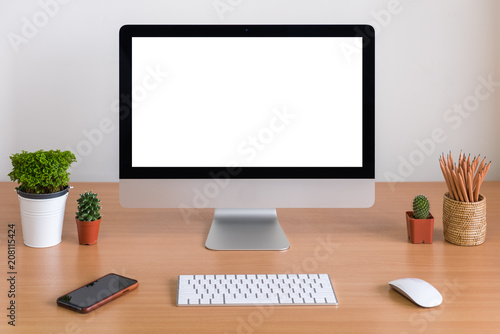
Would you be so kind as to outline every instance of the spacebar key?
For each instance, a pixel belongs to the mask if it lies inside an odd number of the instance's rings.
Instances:
[[[279,302],[264,298],[258,298],[254,296],[242,297],[227,296],[226,295],[224,304],[227,305],[250,305],[248,306],[257,305],[263,305],[276,304]]]
[[[235,297],[234,295],[225,295],[224,302],[225,305],[238,305],[245,304],[244,299]]]

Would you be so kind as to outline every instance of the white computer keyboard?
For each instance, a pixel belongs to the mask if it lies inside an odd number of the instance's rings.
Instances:
[[[261,275],[179,275],[178,283],[177,306],[241,306],[264,305],[339,305],[330,279],[329,274],[263,274]]]

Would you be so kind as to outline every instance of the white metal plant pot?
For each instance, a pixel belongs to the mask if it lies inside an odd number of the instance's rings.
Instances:
[[[18,195],[20,206],[21,217],[23,237],[25,245],[30,247],[41,248],[54,246],[61,242],[65,208],[65,204],[69,193],[69,187],[64,190],[56,193],[48,194],[30,194],[18,191]]]

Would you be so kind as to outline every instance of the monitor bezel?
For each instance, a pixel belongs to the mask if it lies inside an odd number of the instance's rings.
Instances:
[[[374,179],[375,173],[375,36],[373,28],[368,25],[232,25],[225,24],[218,25],[125,25],[120,29],[119,52],[119,179],[212,179],[216,175],[237,179],[341,179],[345,178],[360,179]],[[362,37],[362,71],[363,75],[362,130],[362,167],[252,167],[230,166],[192,167],[132,167],[132,113],[131,107],[132,85],[132,41],[133,37]]]

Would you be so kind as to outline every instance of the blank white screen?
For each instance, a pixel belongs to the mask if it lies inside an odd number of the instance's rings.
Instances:
[[[296,167],[362,167],[362,56],[347,59],[342,52],[341,43],[359,44],[359,38],[191,38],[136,38],[132,41],[132,167],[206,167],[215,166]]]

